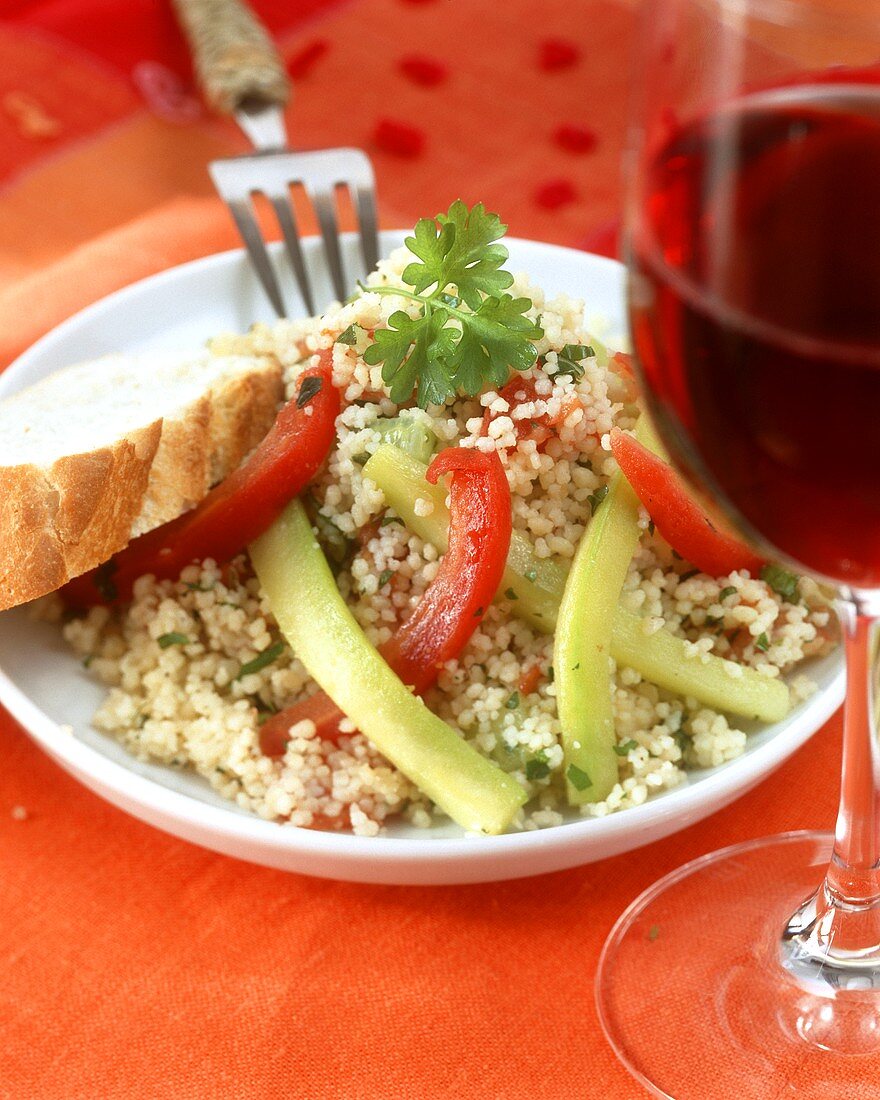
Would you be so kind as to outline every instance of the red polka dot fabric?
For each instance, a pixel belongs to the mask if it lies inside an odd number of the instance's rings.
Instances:
[[[382,151],[397,156],[408,158],[415,157],[421,154],[425,147],[426,141],[426,134],[421,128],[390,118],[381,118],[378,122],[373,136],[373,140],[377,148]]]
[[[128,817],[65,775],[4,712],[0,714],[0,1024],[0,1098],[14,1100],[276,1098],[299,1100],[575,1100],[637,1100],[642,1091],[615,1061],[596,1018],[591,989],[601,945],[614,920],[643,888],[689,858],[751,836],[833,822],[840,724],[835,720],[773,777],[705,822],[634,853],[538,879],[470,887],[398,888],[343,884],[276,872],[191,846]],[[514,234],[576,247],[615,250],[621,201],[620,158],[627,126],[634,5],[609,0],[303,0],[253,0],[278,42],[295,87],[286,122],[295,148],[365,147],[374,161],[382,226],[408,227],[460,197],[499,212]],[[213,193],[206,164],[247,147],[232,123],[212,118],[201,103],[168,0],[102,0],[8,0],[0,36],[0,365],[78,309],[125,284],[238,243],[228,213]],[[710,1063],[694,1065],[692,1100],[716,1100]],[[855,1077],[847,1100],[875,1097],[875,1083]]]
[[[434,87],[443,83],[448,78],[448,66],[432,57],[420,55],[409,55],[401,59],[399,66],[401,73],[414,83],[426,87]]]
[[[553,38],[542,41],[539,48],[539,65],[542,70],[552,72],[567,69],[577,64],[580,58],[580,49],[574,42],[566,39]]]
[[[288,58],[286,67],[289,74],[295,81],[307,76],[330,47],[330,43],[325,39],[315,39],[296,51],[292,56]]]

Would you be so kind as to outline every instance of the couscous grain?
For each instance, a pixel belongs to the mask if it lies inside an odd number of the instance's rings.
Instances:
[[[364,362],[371,335],[395,311],[413,312],[411,300],[367,292],[315,319],[257,326],[248,334],[214,339],[215,353],[274,354],[285,367],[288,398],[296,395],[299,376],[318,351],[332,349],[333,380],[343,397],[335,447],[308,496],[319,529],[327,524],[346,551],[336,573],[339,589],[370,642],[381,646],[407,618],[437,573],[439,553],[388,511],[382,491],[363,474],[364,463],[381,442],[380,423],[401,414],[422,426],[439,448],[451,444],[499,453],[510,487],[514,529],[530,538],[537,558],[569,563],[616,466],[608,445],[611,429],[635,424],[632,380],[598,340],[584,330],[582,303],[567,297],[546,300],[541,290],[519,276],[510,293],[531,297],[530,318],[540,318],[539,364],[517,377],[515,385],[426,409],[401,409],[391,401],[379,367]],[[64,625],[65,638],[110,690],[94,721],[138,757],[197,771],[222,795],[264,818],[296,826],[350,829],[374,837],[393,816],[427,828],[438,812],[349,722],[336,742],[322,741],[309,720],[294,725],[283,757],[271,759],[260,752],[259,733],[263,719],[316,689],[302,665],[284,642],[245,555],[223,570],[210,561],[188,567],[177,582],[141,578],[124,614],[99,607]],[[515,776],[532,797],[513,827],[531,830],[560,824],[566,811],[551,638],[513,615],[514,593],[506,592],[488,609],[460,658],[446,663],[425,702],[463,737]],[[744,571],[717,578],[696,572],[664,543],[642,511],[640,545],[628,571],[621,606],[641,617],[645,634],[666,630],[686,640],[691,659],[704,662],[711,653],[776,678],[834,644],[831,614],[815,585],[802,580],[799,602],[791,602]],[[579,808],[596,817],[643,803],[652,794],[680,783],[689,767],[714,767],[743,753],[748,734],[722,714],[658,688],[629,667],[613,669],[613,704],[619,759],[619,781],[605,800]],[[369,285],[395,286],[411,256],[402,248],[380,264]],[[580,378],[559,372],[559,354],[566,345],[590,345]],[[813,687],[801,673],[790,682],[795,700],[805,699]],[[429,516],[435,505],[427,498],[415,502],[416,515]],[[354,343],[335,342],[344,331]]]

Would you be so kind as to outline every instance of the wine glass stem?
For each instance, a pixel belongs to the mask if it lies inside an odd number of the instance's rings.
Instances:
[[[820,889],[793,915],[782,937],[782,964],[809,984],[835,988],[880,988],[880,832],[880,764],[875,701],[876,625],[880,611],[880,593],[847,590],[838,602],[838,613],[844,633],[847,663],[847,691],[845,709],[840,802],[831,861]]]
[[[879,900],[877,869],[880,858],[880,836],[878,832],[878,810],[880,806],[880,751],[878,747],[876,713],[874,696],[875,636],[876,612],[870,599],[854,593],[839,603],[838,612],[845,633],[847,680],[840,803],[835,834],[835,846],[827,877],[828,885],[840,899],[855,905],[874,904]]]

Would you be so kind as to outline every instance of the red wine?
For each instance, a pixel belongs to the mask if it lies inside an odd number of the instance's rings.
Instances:
[[[634,237],[630,308],[636,350],[661,418],[683,446],[679,456],[710,491],[720,490],[737,517],[781,551],[810,569],[857,586],[880,586],[880,87],[843,83],[787,89],[752,96],[672,134],[648,166],[647,191]]]

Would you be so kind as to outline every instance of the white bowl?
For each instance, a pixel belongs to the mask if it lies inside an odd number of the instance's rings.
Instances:
[[[463,883],[520,877],[562,869],[634,849],[686,827],[729,803],[769,774],[822,725],[842,701],[845,678],[839,653],[810,666],[820,690],[780,724],[756,729],[743,756],[718,768],[690,772],[687,782],[634,808],[600,819],[576,819],[545,830],[471,839],[451,824],[426,831],[399,825],[378,839],[306,830],[263,821],[222,799],[199,777],[136,761],[118,743],[92,729],[89,721],[104,693],[64,644],[56,627],[31,621],[23,608],[0,615],[0,700],[44,750],[81,782],[122,809],[170,833],[219,852],[285,870],[354,881],[406,884]],[[254,320],[271,317],[242,251],[233,251],[177,267],[121,290],[72,317],[29,349],[0,378],[0,396],[5,396],[70,363],[111,352],[166,348],[195,348],[220,331],[245,331]],[[587,301],[587,321],[594,315],[608,318],[612,333],[625,331],[622,266],[612,260],[541,243],[510,239],[511,269],[526,272],[550,294],[564,292]],[[319,276],[318,301],[331,297],[316,241],[306,241],[307,260]],[[403,233],[387,233],[382,242],[386,251],[402,242]],[[345,256],[354,256],[352,241],[345,241]]]

